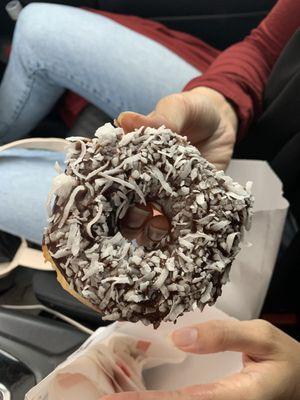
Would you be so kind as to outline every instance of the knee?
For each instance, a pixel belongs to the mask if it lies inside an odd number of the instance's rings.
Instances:
[[[13,51],[16,51],[19,55],[26,54],[28,55],[27,60],[30,61],[30,58],[36,55],[40,55],[44,46],[49,38],[49,26],[53,25],[49,19],[49,15],[54,12],[50,9],[56,7],[50,4],[36,3],[32,3],[23,9],[17,21],[13,42]]]
[[[22,41],[22,43],[28,45],[32,44],[35,40],[39,38],[43,31],[43,26],[45,26],[45,15],[44,8],[48,5],[44,4],[33,3],[25,7],[22,11],[17,21],[14,37],[14,41]]]

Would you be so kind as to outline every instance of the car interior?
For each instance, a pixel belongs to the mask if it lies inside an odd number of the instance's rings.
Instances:
[[[29,389],[44,378],[48,374],[62,361],[85,341],[93,330],[108,323],[101,320],[100,316],[64,291],[57,281],[55,273],[31,270],[21,265],[0,281],[0,400],[21,400]],[[221,50],[245,37],[269,11],[276,1],[272,0],[215,0],[204,0],[196,2],[192,0],[164,0],[157,2],[150,0],[139,1],[129,0],[108,0],[104,1],[90,0],[66,0],[52,2],[80,7],[89,7],[117,13],[137,15],[159,21],[174,29],[190,33],[202,39]],[[88,106],[80,115],[72,128],[67,126],[61,117],[59,102],[53,110],[29,136],[55,136],[62,137],[78,135],[89,132],[109,120],[108,116],[93,106]],[[6,12],[5,7],[8,1],[4,0],[0,6],[0,77],[7,61],[15,23]],[[296,317],[286,309],[277,310],[266,306],[263,312],[274,322],[289,333],[297,337]],[[20,243],[20,239],[0,231],[0,265],[12,259]],[[21,0],[22,7],[34,1]],[[40,248],[36,244],[28,243],[34,248]]]

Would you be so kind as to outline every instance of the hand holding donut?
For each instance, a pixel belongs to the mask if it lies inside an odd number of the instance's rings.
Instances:
[[[172,338],[175,345],[182,350],[189,353],[204,354],[231,351],[243,352],[243,361],[244,367],[241,372],[227,377],[215,383],[194,386],[168,392],[152,391],[121,393],[102,397],[102,400],[239,400],[243,399],[254,400],[298,400],[300,396],[300,344],[270,324],[265,321],[259,320],[241,322],[233,321],[212,321],[174,331]]]
[[[159,101],[154,111],[147,116],[131,112],[124,112],[119,115],[117,122],[127,133],[137,128],[144,126],[158,127],[164,125],[188,138],[201,152],[204,157],[214,164],[219,169],[225,169],[230,160],[236,138],[237,122],[237,117],[232,107],[220,93],[205,87],[201,87],[190,91],[168,96]],[[167,235],[170,225],[162,210],[157,210],[148,203],[147,207],[137,206],[130,209],[123,222],[123,234],[129,238],[136,238],[140,244],[147,244],[147,242],[158,242]]]
[[[143,126],[157,127],[164,125],[173,131],[187,137],[190,142],[199,149],[203,156],[217,167],[217,169],[225,169],[231,158],[235,142],[238,122],[235,112],[230,104],[223,95],[212,89],[204,87],[200,87],[189,91],[170,95],[161,99],[157,104],[155,110],[146,116],[131,112],[124,112],[120,114],[117,120],[118,124],[123,128],[125,132],[130,132],[136,128]]]

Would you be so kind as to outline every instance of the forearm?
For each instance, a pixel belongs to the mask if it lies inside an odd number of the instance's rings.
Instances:
[[[208,87],[221,93],[228,99],[235,109],[239,119],[239,133],[242,137],[252,121],[257,118],[262,110],[263,102],[263,95],[266,82],[275,62],[283,49],[290,38],[300,25],[300,2],[292,0],[279,0],[274,8],[261,24],[243,41],[231,47],[222,53],[215,61],[204,75],[193,80],[186,85],[185,90],[189,90],[201,86]]]

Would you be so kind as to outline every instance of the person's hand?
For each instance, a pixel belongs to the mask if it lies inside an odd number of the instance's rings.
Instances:
[[[159,101],[154,111],[147,116],[131,112],[122,112],[117,119],[118,125],[122,127],[126,133],[142,126],[159,127],[163,125],[184,136],[201,151],[204,157],[214,164],[219,169],[224,169],[230,160],[236,138],[237,124],[237,117],[232,107],[220,93],[208,88],[200,87],[187,92],[167,96]],[[129,239],[136,238],[140,244],[147,244],[153,242],[159,242],[168,232],[170,225],[162,210],[158,210],[148,203],[146,207],[140,206],[132,207],[121,224],[122,233]]]
[[[222,94],[212,89],[204,87],[200,87],[189,91],[170,95],[160,100],[157,104],[155,110],[146,116],[131,112],[122,112],[117,119],[117,123],[123,128],[126,133],[142,126],[148,127],[148,126],[157,128],[164,125],[177,133],[187,137],[189,141],[199,149],[204,157],[219,169],[224,169],[229,162],[233,152],[233,148],[236,140],[237,122],[237,117],[232,107]]]
[[[100,400],[245,400],[300,400],[300,344],[284,333],[267,322],[260,320],[242,322],[231,320],[224,321],[211,321],[173,332],[172,338],[175,345],[183,351],[191,353],[204,354],[228,351],[243,352],[243,361],[244,367],[241,372],[227,377],[215,383],[198,385],[168,392],[154,391],[128,392],[105,396]]]

